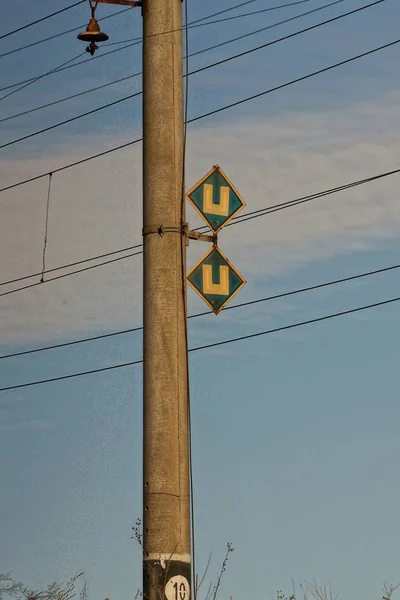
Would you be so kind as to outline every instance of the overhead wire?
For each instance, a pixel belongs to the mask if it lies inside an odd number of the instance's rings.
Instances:
[[[48,238],[49,211],[50,207],[51,188],[52,180],[52,173],[50,173],[49,176],[48,189],[46,207],[45,227],[44,238],[43,248],[42,255],[42,269],[40,282],[43,283],[44,281],[44,276],[46,269],[46,254]]]
[[[220,113],[224,111],[241,105],[245,103],[259,98],[271,93],[295,84],[347,64],[359,59],[370,55],[376,52],[392,47],[400,42],[400,38],[391,42],[373,49],[344,60],[324,68],[318,70],[270,89],[253,95],[240,100],[202,114],[197,117],[190,119],[189,123],[197,122],[198,121]]]
[[[196,574],[196,562],[195,543],[196,539],[195,530],[194,499],[193,451],[193,447],[192,440],[193,436],[192,421],[191,400],[190,377],[188,365],[186,362],[185,367],[187,410],[189,470],[190,508],[191,550],[191,575],[194,588],[194,600],[197,600],[197,592],[195,583],[197,579]],[[181,231],[184,232],[185,217],[186,213],[185,209],[186,201],[185,186],[186,168],[187,146],[187,131],[189,96],[189,53],[188,0],[184,0],[184,40],[185,52],[184,65],[185,63],[183,122],[183,137],[181,199],[180,216],[180,221]],[[181,255],[181,288],[184,317],[185,355],[188,356],[189,345],[187,312],[186,267],[184,245],[186,241],[183,235],[180,241]],[[255,0],[248,0],[246,4],[250,3]]]
[[[394,264],[394,265],[352,275],[307,286],[244,302],[227,306],[223,310],[223,314],[227,311],[234,310],[285,298],[342,284],[374,276],[396,270],[400,268],[400,264]],[[137,332],[144,330],[142,326],[131,328],[70,341],[11,353],[4,355],[0,355],[0,360],[15,358],[23,356],[57,349],[94,341],[101,340]],[[189,320],[215,314],[210,311],[204,311],[187,316]]]
[[[238,36],[191,53],[189,57],[194,57],[209,51],[213,50],[258,34],[269,30],[279,26],[320,11],[346,1],[347,0],[335,0],[324,5],[294,16]],[[143,74],[141,73],[135,73],[89,89],[51,102],[46,104],[11,115],[0,119],[1,123],[38,111],[87,94],[93,92],[112,86]],[[127,40],[128,42],[133,40]]]
[[[0,145],[0,150],[10,146],[25,140],[30,139],[36,136],[49,131],[53,130],[63,125],[68,124],[85,117],[90,116],[100,111],[110,107],[115,106],[130,99],[140,96],[143,93],[141,92],[134,93],[117,100],[115,100],[107,104],[78,115],[74,117],[69,118],[61,122],[54,124],[35,132],[31,133],[9,142],[2,145]]]
[[[327,25],[354,14],[377,5],[386,0],[375,0],[371,3],[331,18],[298,31],[292,33],[250,49],[225,58],[196,69],[190,72],[185,74],[186,79],[190,76],[200,73],[204,71],[237,59],[273,45],[280,42],[287,40],[320,27]],[[109,103],[76,116],[34,132],[25,135],[8,142],[0,145],[0,149],[3,149],[57,128],[98,112],[135,97],[139,96],[143,92],[138,92]],[[281,90],[281,87],[276,88]],[[185,123],[188,121],[185,118]]]
[[[20,46],[16,48],[0,54],[0,59],[4,57],[30,48],[46,42],[74,32],[86,27],[86,23],[75,27],[58,33],[28,44],[24,46]],[[99,22],[106,20],[119,15],[133,9],[130,7],[125,9],[117,11],[98,19]],[[86,0],[82,0],[82,2],[86,2]]]
[[[197,69],[190,74],[196,74],[206,70],[212,66],[212,67],[221,65],[241,57],[246,56],[252,53],[269,47],[277,43],[288,40],[303,34],[314,30],[325,25],[333,23],[347,17],[358,13],[362,11],[373,7],[386,1],[384,0],[374,0],[373,2],[344,13],[297,31],[293,32],[275,40],[270,41],[255,47],[225,58],[210,65],[206,65]]]
[[[245,1],[240,3],[222,10],[215,13],[210,17],[210,16],[201,17],[191,22],[192,25],[220,15],[238,9],[253,3],[257,1],[258,0],[247,0]],[[189,24],[187,20],[184,24],[184,28],[185,26],[187,28]]]
[[[124,252],[127,251],[142,247],[142,244],[138,244],[136,245],[127,247],[117,250],[111,252],[105,253],[70,263],[59,266],[51,269],[46,269],[43,274],[54,272],[82,264]],[[6,281],[0,282],[0,286],[10,285],[21,281],[40,276],[42,275],[43,271],[27,275]]]
[[[50,14],[35,20],[18,28],[8,32],[5,34],[0,35],[0,40],[4,39],[8,37],[40,23],[53,17],[69,10],[87,1],[85,0],[79,0],[73,4],[59,10]]]
[[[89,64],[95,61],[120,51],[124,49],[139,45],[139,41],[126,46],[123,48],[118,48],[105,53],[94,56],[89,59],[82,60],[72,65],[71,62],[82,56],[87,56],[86,50],[76,57],[67,62],[40,75],[23,80],[16,83],[6,85],[0,88],[0,91],[5,91],[21,85],[19,89],[23,89],[28,86],[28,85],[53,74],[58,74],[66,70],[85,64]],[[9,96],[3,96],[0,100],[1,100]]]
[[[95,269],[99,267],[111,264],[142,254],[142,250],[138,252],[129,254],[122,257],[119,257],[80,269],[67,273],[63,274],[50,278],[46,279],[17,288],[0,293],[0,297],[7,296],[21,291],[39,286],[77,274]]]
[[[398,44],[400,42],[400,38],[391,42],[362,53],[329,66],[318,70],[280,85],[247,97],[216,109],[207,112],[193,118],[189,119],[188,123],[193,123],[238,106],[250,101],[254,100],[279,90],[342,66]],[[98,158],[102,157],[133,145],[142,141],[142,137],[103,151],[52,170],[53,174],[72,168]],[[38,180],[49,175],[46,172],[0,188],[0,194],[15,188]]]
[[[82,52],[74,57],[64,62],[60,65],[45,73],[29,80],[25,82],[19,87],[1,97],[0,96],[0,101],[4,100],[35,83],[40,80],[49,75],[59,71],[65,68],[76,60],[86,52]],[[14,86],[8,86],[8,87],[0,89],[1,92],[6,89],[10,89],[10,87],[16,87]]]
[[[86,27],[86,23],[42,39],[0,54],[0,59],[6,56],[32,47],[74,32]],[[226,12],[232,11],[236,9],[240,6],[244,6],[256,0],[249,0],[251,1],[240,3],[242,4],[225,9],[225,11],[219,11],[203,17],[189,23],[189,26],[194,25],[200,22],[214,17]],[[302,3],[312,1],[310,0],[301,0],[301,2],[296,2],[282,5],[275,7],[268,8],[266,12],[283,8],[295,6]],[[98,19],[99,22],[119,15],[133,9],[130,7],[125,9],[117,11],[106,16]],[[248,13],[240,16],[248,16]],[[81,0],[81,2],[85,2],[87,0]]]
[[[296,206],[333,194],[351,189],[365,184],[374,182],[386,177],[400,173],[400,169],[396,169],[345,184],[316,193],[307,195],[293,200],[280,203],[261,209],[249,212],[243,215],[239,215],[226,225],[227,227],[241,223],[282,210]]]
[[[189,23],[188,28],[194,28],[203,27],[215,24],[219,24],[227,21],[234,20],[255,15],[268,12],[272,9],[269,7],[258,11],[254,11],[241,14],[212,21],[208,21],[200,23],[197,22],[193,24]],[[89,60],[91,62],[139,44],[143,41],[141,37],[131,39],[133,43],[129,44],[122,48],[118,48],[90,58]],[[27,79],[0,87],[0,92],[29,82],[55,73],[51,72],[47,72],[39,76]],[[60,67],[53,71],[58,73],[70,68],[89,62],[85,60],[73,65]],[[170,31],[152,35],[164,35],[176,32],[171,30]],[[113,43],[103,45],[104,49],[114,44]],[[210,14],[208,17],[204,17],[204,19],[213,17]],[[311,1],[309,0],[301,0],[301,3],[307,1]],[[386,0],[379,0],[382,2]]]
[[[228,227],[283,210],[330,195],[337,193],[376,181],[400,173],[400,168],[382,173],[318,192],[280,203],[245,213],[243,216],[239,215],[225,226]],[[142,248],[143,244],[139,244],[92,257],[46,270],[46,274],[82,264],[131,250]],[[9,285],[42,275],[38,272],[32,274],[6,281],[0,282],[0,286]],[[15,290],[11,290],[10,293],[27,289],[32,286],[26,286]],[[194,229],[198,231],[207,230],[208,226],[202,226]],[[142,251],[134,254],[139,255]],[[75,272],[70,273],[75,275]]]
[[[319,317],[298,322],[250,334],[206,344],[189,349],[189,352],[195,352],[249,340],[276,333],[281,332],[308,325],[317,323],[375,308],[389,305],[400,301],[400,297],[395,297],[389,299],[333,313]],[[0,392],[8,391],[50,383],[108,371],[135,365],[142,364],[143,360],[137,360],[128,362],[62,376],[33,381],[0,388]]]

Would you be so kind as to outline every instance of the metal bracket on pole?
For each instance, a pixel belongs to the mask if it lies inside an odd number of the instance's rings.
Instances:
[[[211,243],[216,247],[218,242],[217,233],[211,234],[213,235],[203,234],[201,233],[196,231],[186,230],[185,235],[190,239],[206,242]]]

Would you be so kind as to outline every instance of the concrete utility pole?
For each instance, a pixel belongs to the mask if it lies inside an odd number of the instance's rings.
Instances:
[[[107,40],[108,36],[100,30],[95,14],[98,2],[142,7],[143,23],[143,222],[144,253],[143,257],[144,363],[143,429],[144,469],[143,595],[146,600],[191,600],[191,533],[188,398],[188,364],[186,322],[186,246],[184,192],[184,155],[183,66],[182,37],[182,0],[89,0],[92,16],[86,30],[78,35],[78,39],[89,43],[87,50],[92,56],[97,48],[96,43]]]
[[[182,0],[143,0],[143,162],[144,310],[144,520],[143,540],[144,544],[143,592],[146,600],[189,600],[191,593],[191,559],[188,404],[188,371],[186,321],[186,237],[183,230],[184,220],[184,204],[182,198],[184,189],[183,142],[184,133],[183,98]]]
[[[246,204],[219,166],[214,166],[186,195],[213,232],[211,236],[187,230],[185,221],[184,170],[183,54],[182,49],[182,0],[89,0],[92,15],[86,30],[78,35],[79,39],[90,44],[85,48],[92,56],[97,48],[96,42],[106,41],[109,37],[100,30],[95,14],[98,2],[142,7],[143,26],[143,291],[144,332],[143,337],[144,380],[143,391],[143,454],[144,458],[143,481],[143,551],[143,595],[146,600],[191,600],[191,522],[189,444],[189,403],[186,292],[186,239],[195,239],[212,243],[212,248],[188,274],[189,283],[217,315],[246,282],[218,248],[218,233]]]

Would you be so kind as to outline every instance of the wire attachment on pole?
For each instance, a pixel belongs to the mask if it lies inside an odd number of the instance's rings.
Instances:
[[[185,228],[177,226],[167,226],[162,225],[158,226],[154,226],[144,227],[142,230],[142,237],[153,234],[157,234],[163,238],[165,233],[177,233],[182,235],[186,235]]]
[[[48,229],[49,215],[50,199],[51,191],[52,177],[53,173],[51,171],[49,174],[49,178],[46,209],[45,227],[45,231],[43,248],[42,261],[42,271],[41,276],[40,283],[44,283],[44,276],[46,268],[46,253],[48,237]]]

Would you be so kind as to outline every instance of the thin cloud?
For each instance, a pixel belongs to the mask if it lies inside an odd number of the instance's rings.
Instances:
[[[248,210],[254,210],[398,167],[396,157],[400,156],[400,142],[396,133],[400,125],[399,95],[391,94],[369,104],[311,115],[299,113],[266,119],[246,120],[190,130],[188,154],[187,185],[192,185],[216,162],[226,171],[247,202]],[[248,280],[246,296],[266,277],[290,272],[309,263],[339,254],[373,248],[382,241],[398,236],[400,225],[400,207],[398,201],[398,178],[394,177],[225,229],[220,235],[220,247]],[[48,268],[141,242],[141,147],[133,147],[53,176],[47,254]],[[14,294],[0,299],[0,335],[4,343],[39,341],[141,324],[141,256]],[[1,279],[5,280],[41,270],[47,180],[13,189],[1,196],[2,218],[0,225]],[[5,184],[79,158],[71,145],[68,150],[52,149],[52,156],[15,161],[10,171],[8,161],[0,167],[0,175]],[[203,243],[191,243],[188,257],[189,266],[206,249]],[[106,142],[102,137],[95,142],[91,150],[102,148]],[[120,138],[106,141],[108,147],[126,141]],[[192,225],[199,224],[188,210]]]

